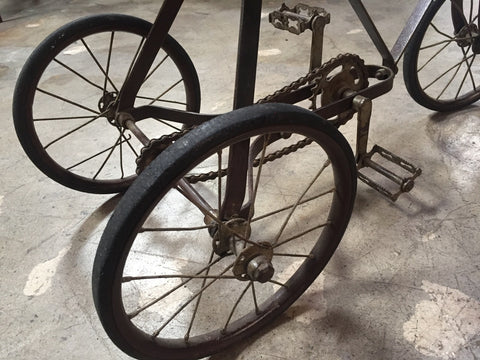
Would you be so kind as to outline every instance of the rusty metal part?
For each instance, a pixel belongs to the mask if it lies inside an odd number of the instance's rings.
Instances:
[[[281,158],[282,157],[292,153],[312,143],[311,139],[306,138],[301,140],[296,143],[282,149],[266,155],[262,162],[264,164]],[[194,183],[201,182],[215,179],[219,176],[226,176],[228,169],[222,169],[219,171],[212,171],[207,173],[197,174],[190,174],[185,177],[189,183]],[[258,158],[253,161],[253,167],[258,167],[261,162]]]
[[[332,71],[338,71],[340,68],[340,74],[348,69],[353,79],[351,82],[345,81],[339,82],[341,86],[342,91],[346,92],[349,90],[358,91],[368,86],[368,72],[363,61],[359,56],[352,54],[341,54],[330,60],[320,67],[315,69],[297,80],[268,96],[257,101],[257,103],[279,102],[285,95],[296,91],[306,86],[311,88],[315,86],[316,95],[311,97],[316,105],[316,96],[322,93],[322,86],[329,87],[332,89],[328,89],[329,94],[335,94],[339,92],[338,80],[328,81],[336,76],[330,77]],[[303,148],[311,143],[311,139],[303,139],[296,143],[270,154],[265,155],[263,163],[273,161]],[[189,174],[185,177],[188,182],[193,183],[204,181],[213,180],[220,176],[226,176],[228,172],[226,168],[219,171],[212,171],[207,173],[197,174]],[[180,133],[173,133],[165,137],[162,143],[165,144],[171,143],[168,137],[176,140],[186,132]],[[390,90],[392,77],[380,90],[380,93]],[[343,112],[351,112],[348,100],[341,108]],[[252,166],[256,167],[260,165],[260,159],[255,159]],[[334,102],[337,96],[329,95],[328,100]],[[323,108],[318,108],[314,104],[315,112]],[[342,117],[342,122],[346,122],[345,117]],[[335,124],[339,121],[334,120]]]
[[[356,96],[353,101],[353,108],[357,113],[357,127],[356,156],[357,163],[360,167],[363,166],[362,160],[365,156],[367,152],[368,138],[369,134],[370,122],[372,111],[372,103],[371,99],[361,96]]]
[[[354,98],[353,105],[358,114],[357,139],[356,157],[357,163],[357,169],[370,168],[376,172],[399,186],[399,190],[394,192],[390,191],[361,172],[358,171],[358,178],[391,200],[396,201],[401,194],[412,190],[414,186],[414,181],[421,173],[421,169],[415,166],[396,155],[377,145],[374,145],[371,151],[367,153],[367,148],[369,128],[372,109],[372,103],[370,99],[358,95]],[[389,162],[394,164],[407,172],[412,176],[404,177],[398,175],[372,160],[372,155],[378,154]]]
[[[347,94],[356,92],[368,87],[368,73],[363,61],[357,56],[340,56],[329,62],[323,68],[322,74],[314,79],[315,85],[312,90],[312,94],[311,98],[312,104],[311,108],[315,111],[318,107],[318,97],[320,97],[321,107],[328,105],[344,98]],[[337,114],[336,122],[341,125],[345,123],[353,117],[355,110],[352,108]]]
[[[296,91],[304,87],[309,87],[310,91],[313,91],[313,87],[316,87],[314,95],[311,92],[310,100],[312,100],[312,110],[316,110],[318,108],[316,97],[323,91],[322,86],[326,86],[331,85],[327,82],[322,83],[323,79],[328,80],[329,76],[333,76],[332,72],[341,68],[341,69],[349,67],[356,79],[355,90],[359,90],[368,87],[368,71],[362,59],[358,55],[346,53],[348,54],[341,54],[325,63],[320,67],[313,70],[306,75],[268,96],[257,101],[257,103],[279,102],[285,95]],[[313,82],[315,85],[311,85]]]
[[[274,273],[274,269],[271,263],[273,256],[273,249],[271,244],[267,242],[261,242],[257,244],[250,245],[237,254],[237,257],[233,267],[233,273],[239,280],[246,281],[258,281],[264,283],[271,279]]]
[[[312,24],[317,17],[325,18],[326,23],[330,23],[330,14],[325,9],[318,7],[313,7],[303,4],[298,4],[292,8],[289,8],[284,2],[279,9],[269,14],[269,20],[272,25],[278,29],[285,30],[298,35],[302,33],[308,29],[312,30],[313,26]]]
[[[317,67],[321,66],[322,61],[324,30],[325,26],[330,22],[330,15],[325,9],[318,7],[313,7],[303,4],[299,4],[292,8],[290,8],[283,3],[280,9],[269,14],[269,20],[273,26],[279,29],[288,31],[298,35],[302,33],[308,29],[312,31],[311,55],[310,62],[310,71]]]
[[[129,129],[143,145],[147,146],[149,144],[150,140],[141,130],[136,124],[136,122],[134,118],[133,118],[131,114],[124,112],[119,112],[116,117],[116,123],[121,127]]]
[[[363,158],[361,162],[364,165],[358,169],[367,167],[372,169],[399,186],[398,191],[394,192],[389,191],[383,186],[377,183],[359,171],[358,172],[358,178],[362,181],[393,201],[396,201],[401,194],[413,190],[415,179],[422,174],[422,170],[400,157],[375,144],[371,151]],[[404,177],[400,176],[372,160],[373,154],[378,154],[385,159],[410,173],[412,176]]]
[[[118,93],[116,92],[107,92],[99,99],[98,106],[99,110],[107,119],[113,126],[118,126],[116,119],[116,109]]]
[[[364,83],[368,81],[368,77],[373,78],[377,78],[378,82],[370,86],[363,89],[351,92],[345,91],[345,98],[338,100],[314,110],[314,112],[327,119],[352,108],[353,104],[353,100],[356,94],[361,94],[371,99],[375,98],[389,91],[392,87],[394,75],[390,69],[377,66],[368,65],[364,67],[367,74],[362,70],[359,74],[361,74],[360,82]],[[321,79],[327,77],[330,71],[343,63],[355,63],[360,67],[364,66],[363,61],[357,55],[349,54],[342,54],[325,63],[322,67],[315,69],[287,86],[262,99],[258,100],[256,103],[279,102],[290,94],[307,89],[309,94],[311,94],[312,84],[315,79]],[[263,163],[273,161],[296,151],[310,144],[311,140],[307,138],[296,143],[265,156]],[[195,174],[189,174],[184,178],[190,183],[194,183],[213,180],[220,176],[225,176],[229,170],[225,168],[218,171],[212,171],[207,173]],[[163,145],[170,144],[185,134],[187,130],[166,135],[154,142],[162,145],[157,145],[163,152]],[[260,159],[256,158],[253,162],[253,166],[256,167],[260,165]],[[330,120],[334,126],[340,126],[338,119]],[[146,150],[146,157],[152,155]],[[152,149],[153,156],[156,151]],[[142,163],[145,160],[137,160]],[[334,91],[329,90],[330,94]]]
[[[398,72],[398,68],[392,55],[376,27],[368,12],[362,2],[362,0],[349,0],[352,8],[354,10],[373,43],[382,57],[383,61],[383,65],[389,68],[396,73]]]
[[[407,21],[401,33],[395,43],[390,52],[391,52],[395,65],[397,65],[405,50],[412,37],[415,30],[424,16],[427,9],[431,4],[431,0],[419,0],[414,10]]]
[[[219,224],[216,220],[206,217],[204,222],[211,228],[210,233],[212,237],[212,245],[215,253],[220,256],[224,256],[230,252],[236,254],[240,252],[245,246],[245,242],[241,239],[239,239],[238,234],[248,239],[251,233],[251,228],[249,223],[244,218],[234,218],[229,220],[224,223]]]
[[[342,124],[330,119],[338,114],[352,108],[354,99],[358,95],[363,96],[372,100],[383,95],[391,90],[393,86],[394,77],[395,75],[392,70],[386,67],[371,65],[366,65],[369,77],[378,80],[376,83],[371,84],[366,88],[350,94],[346,93],[344,98],[328,105],[323,106],[313,111],[324,119],[328,119],[334,126],[338,127]]]
[[[157,139],[151,139],[147,145],[142,148],[139,155],[136,160],[137,167],[136,169],[136,173],[139,174],[159,155],[169,146],[181,137],[186,134],[189,130],[186,129],[179,132],[175,132],[170,134],[164,135]]]

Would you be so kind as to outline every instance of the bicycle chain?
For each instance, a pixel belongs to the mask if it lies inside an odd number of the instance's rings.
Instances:
[[[326,87],[331,85],[331,79],[335,78],[335,74],[329,79],[331,72],[341,66],[343,71],[345,70],[349,72],[353,67],[357,76],[356,83],[351,85],[357,90],[368,86],[368,74],[363,61],[359,56],[352,54],[341,54],[318,67],[314,69],[305,76],[300,78],[288,85],[257,101],[258,104],[275,102],[279,98],[284,95],[295,91],[308,84],[315,84],[312,90],[313,94],[309,99],[312,103],[311,109],[316,110],[316,98]],[[167,147],[175,141],[187,133],[191,129],[188,129],[162,136],[158,139],[152,139],[146,147],[142,148],[141,153],[137,159],[137,173],[139,173],[157,156]],[[306,138],[296,143],[270,154],[266,155],[263,160],[263,164],[273,161],[292,153],[312,143],[312,139]],[[222,177],[227,174],[227,169],[221,169],[220,171],[204,173],[195,175],[188,175],[184,178],[191,183],[202,182],[215,179],[219,176]],[[260,166],[260,159],[255,159],[253,163],[254,168]],[[327,105],[327,103],[322,103],[322,106]]]
[[[136,173],[139,174],[164,150],[171,144],[179,139],[191,130],[189,129],[184,129],[184,130],[164,135],[159,138],[155,139],[151,139],[148,145],[144,146],[140,151],[140,155],[136,159],[137,168],[136,169]]]

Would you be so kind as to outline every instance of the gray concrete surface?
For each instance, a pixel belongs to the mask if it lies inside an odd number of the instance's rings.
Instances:
[[[480,358],[480,181],[480,116],[476,105],[453,114],[437,114],[422,108],[410,99],[399,76],[392,92],[374,102],[371,143],[377,143],[408,159],[424,170],[414,190],[393,204],[360,182],[353,216],[342,243],[324,272],[298,302],[264,332],[222,354],[214,355],[210,359],[451,359],[472,360]],[[119,12],[153,20],[160,3],[146,0],[124,1],[103,0],[92,2],[70,1],[0,1],[0,13],[4,21],[0,26],[0,150],[0,354],[0,359],[126,359],[104,333],[94,309],[90,281],[95,250],[106,223],[119,197],[86,194],[67,189],[52,181],[35,168],[21,149],[13,128],[11,112],[12,93],[18,74],[27,57],[44,37],[62,24],[84,15],[107,12]],[[231,109],[239,1],[196,1],[187,1],[172,31],[191,56],[199,74],[203,98],[202,111],[221,112]],[[304,74],[308,66],[308,35],[298,38],[273,30],[264,17],[262,24],[257,97],[266,95]],[[319,3],[332,13],[332,24],[326,28],[325,59],[343,52],[357,53],[369,63],[380,60],[346,3],[328,0]],[[411,0],[401,2],[372,0],[366,2],[390,45],[415,2]],[[354,139],[355,124],[343,128],[348,140]],[[280,6],[280,1],[264,1],[265,12]]]

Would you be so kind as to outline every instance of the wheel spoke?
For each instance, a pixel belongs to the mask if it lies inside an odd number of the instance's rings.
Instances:
[[[470,64],[467,59],[466,63],[467,65],[467,69],[466,73],[469,75],[472,82],[473,90],[476,90],[477,87],[476,86],[472,71],[471,67],[472,67],[473,62],[475,61],[476,55],[477,54],[473,53],[473,57],[471,59]],[[466,57],[466,52],[464,52],[464,57]],[[459,90],[460,92],[460,89]]]
[[[218,279],[216,280],[224,279],[229,280],[237,278],[233,276],[222,275],[224,276],[212,275],[208,275],[208,271],[210,269],[205,269],[207,270],[207,275],[178,274],[166,275],[156,275],[134,276],[127,276],[122,278],[122,282],[125,283],[142,280],[147,280],[170,279],[201,279],[205,280],[210,279]]]
[[[198,292],[191,296],[189,300],[188,300],[183,304],[178,309],[169,319],[167,319],[161,327],[153,333],[152,332],[152,337],[157,337],[164,328],[193,301],[199,296],[214,283],[219,279],[215,278],[207,284],[201,288]],[[219,275],[220,276],[221,276],[231,269],[233,266],[233,262],[232,264],[222,271]]]
[[[153,100],[148,104],[151,105],[156,102],[161,100],[159,99],[161,98],[173,89],[178,85],[183,82],[183,78],[179,80],[172,85],[166,90]]]
[[[133,138],[130,136],[128,138],[126,137],[124,132],[117,128],[117,129],[121,134],[121,135],[129,147],[132,152],[135,156],[137,159],[139,156],[139,154],[138,153],[131,143],[131,141],[129,141]]]
[[[260,313],[258,305],[258,303],[255,288],[255,284],[252,280],[251,283],[252,295],[255,308],[255,311],[257,315]]]
[[[88,119],[92,119],[92,116],[87,116],[89,115],[85,116],[78,116],[64,117],[60,117],[42,118],[37,118],[33,119],[34,122],[45,121],[66,121],[75,120]]]
[[[474,56],[472,55],[467,58],[463,59],[459,62],[452,66],[427,85],[426,86],[422,88],[422,90],[426,90],[427,89],[442,78],[451,71],[457,68],[457,73],[460,66],[461,66],[463,62],[469,60],[469,59]]]
[[[443,47],[438,50],[431,58],[416,71],[419,73],[421,71],[433,60],[444,50],[448,47],[450,43],[446,43]]]
[[[38,91],[44,94],[52,97],[70,104],[82,109],[83,109],[98,115],[101,116],[101,114],[96,110],[92,109],[80,104],[68,99],[63,97],[47,91],[40,88],[37,88],[37,92]]]
[[[311,232],[329,225],[331,225],[331,222],[327,221],[326,223],[323,223],[308,229],[294,236],[288,238],[280,242],[274,244],[273,248],[277,248],[283,245],[301,237]]]
[[[144,37],[142,37],[134,55],[130,64],[127,72],[123,84],[125,84],[130,75],[134,65],[142,48],[146,38]],[[124,89],[123,85],[120,91],[119,98],[123,93]]]
[[[218,151],[217,154],[217,165],[218,169],[217,184],[217,209],[221,209],[222,205],[222,175],[222,151]]]
[[[105,70],[104,70],[102,66],[92,51],[83,38],[82,37],[81,41],[84,46],[91,57],[97,66],[103,74],[113,88],[118,94],[118,89],[109,77]]]
[[[451,40],[455,40],[455,37],[453,36],[451,36],[440,30],[439,29],[433,22],[429,24],[431,25],[429,26],[433,27],[436,32],[441,35]]]
[[[65,169],[67,170],[71,170],[101,155],[113,149],[115,147],[113,146],[108,148],[107,148],[85,159]],[[126,142],[128,140],[122,140],[122,143]]]
[[[81,125],[66,133],[61,136],[50,142],[46,145],[44,146],[44,150],[45,150],[52,145],[57,142],[71,135],[77,131],[83,128],[97,120],[103,115],[101,114],[99,115],[94,117],[89,121]]]
[[[423,51],[424,50],[435,47],[441,45],[446,44],[447,46],[451,44],[455,44],[459,41],[465,40],[469,40],[472,38],[470,37],[466,37],[464,38],[458,38],[446,40],[437,41],[437,42],[426,45],[421,47],[419,50]]]
[[[474,60],[475,60],[475,53],[470,62],[471,63],[466,62],[467,64],[467,68],[460,84],[455,96],[455,99],[459,99],[458,98],[465,83],[467,76],[470,75],[470,78],[472,82],[474,92],[476,90],[476,86],[475,83],[471,69],[471,66]],[[466,55],[464,51],[464,56]]]
[[[228,326],[232,318],[234,313],[240,302],[241,301],[248,290],[252,285],[252,284],[251,280],[246,287],[244,289],[234,304],[223,329],[222,332],[226,332]]]
[[[83,80],[89,84],[102,91],[103,91],[103,88],[97,84],[87,78],[81,74],[62,62],[55,58],[55,59],[52,60],[57,63],[74,74],[79,77]]]
[[[306,194],[316,181],[330,164],[330,160],[327,160],[323,165],[319,171],[308,185],[304,191],[297,200],[295,204],[292,207],[290,212],[286,218],[279,231],[272,245],[275,247],[279,240],[291,217],[298,206]]]
[[[145,78],[143,82],[144,84],[154,73],[169,57],[167,54],[154,68]]]
[[[252,223],[277,214],[284,211],[291,209],[296,205],[292,203],[292,205],[284,207],[260,216],[253,219]],[[304,204],[317,199],[319,198],[335,192],[335,188],[333,188],[329,190],[301,201],[296,206]]]
[[[290,257],[308,258],[312,258],[314,257],[310,254],[299,254],[281,253],[274,253],[273,255],[275,256]]]
[[[186,106],[187,104],[186,102],[176,101],[173,100],[159,99],[151,97],[137,95],[136,98],[145,100],[149,100],[153,102],[151,103],[157,102],[161,102],[175,104],[182,105]]]
[[[98,170],[92,179],[94,179],[94,181],[103,169],[111,157],[116,147],[122,142],[122,138],[124,131],[125,130],[122,130],[116,141],[114,145],[108,153],[106,157]]]
[[[196,227],[192,227],[188,228],[184,227],[170,228],[148,228],[144,227],[139,230],[139,233],[146,232],[172,232],[189,231],[193,231],[204,230],[210,228],[207,226],[200,226]]]
[[[121,178],[122,180],[125,176],[124,166],[123,161],[123,142],[122,138],[124,137],[124,131],[121,131],[120,137],[119,150],[119,162],[121,174]]]
[[[142,312],[148,309],[174,292],[187,284],[194,279],[189,277],[187,280],[183,281],[178,285],[168,291],[161,296],[151,301],[134,311],[128,314],[128,318],[132,319],[137,316]],[[223,258],[219,257],[207,265],[198,272],[197,272],[195,276],[199,275],[205,271],[206,269],[210,268],[222,260]],[[128,277],[123,277],[121,282],[124,282],[123,279],[128,279]]]
[[[107,86],[109,78],[109,74],[111,58],[112,51],[114,39],[115,32],[112,31],[110,38],[109,51],[108,50],[107,62],[106,66],[104,83],[103,92],[104,96],[108,91],[107,90]]]
[[[192,316],[189,325],[188,329],[185,335],[184,336],[184,340],[188,342],[195,318],[197,314],[199,305],[200,304],[203,293],[198,296],[195,306],[193,313],[192,311]],[[213,259],[214,255],[214,251],[212,251],[210,255],[210,259],[209,259],[208,263],[211,263]],[[208,278],[204,278],[202,282],[201,287],[202,289],[205,285]],[[210,268],[206,269],[206,273],[205,277],[209,275]]]
[[[155,120],[175,130],[175,131],[179,131],[179,133],[182,129],[178,127],[173,125],[170,123],[162,119],[158,118],[152,118]]]
[[[249,187],[252,188],[253,186],[252,195],[250,201],[250,206],[248,218],[248,223],[247,228],[250,227],[251,221],[253,216],[256,198],[260,181],[261,175],[265,157],[267,145],[271,137],[271,133],[266,136],[264,136],[262,150],[261,154],[260,161],[257,172],[255,182],[255,186],[251,185],[253,174],[249,174]],[[249,171],[250,172],[254,171],[250,166]]]

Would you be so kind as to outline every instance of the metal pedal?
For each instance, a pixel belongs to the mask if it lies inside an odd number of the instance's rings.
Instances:
[[[303,4],[298,4],[292,8],[290,8],[283,3],[280,9],[276,10],[269,14],[269,21],[274,27],[282,30],[286,30],[294,34],[298,35],[309,29],[312,33],[311,57],[310,62],[310,71],[322,64],[323,38],[324,30],[326,24],[330,23],[330,15],[325,9],[318,7],[313,7]]]
[[[308,29],[313,30],[313,25],[312,25],[314,18],[320,16],[325,19],[325,23],[330,23],[330,14],[325,9],[318,7],[313,7],[303,4],[298,4],[292,8],[289,8],[284,2],[280,9],[276,10],[269,14],[269,19],[273,26],[279,29],[288,31],[298,35]]]
[[[385,149],[375,144],[371,151],[366,154],[359,159],[357,169],[370,168],[399,186],[399,190],[396,192],[392,192],[365,175],[358,171],[358,178],[393,201],[396,201],[400,195],[413,189],[415,179],[422,174],[421,169],[413,165],[405,160]],[[378,154],[385,159],[411,174],[411,176],[403,177],[398,175],[371,159],[374,154]]]

